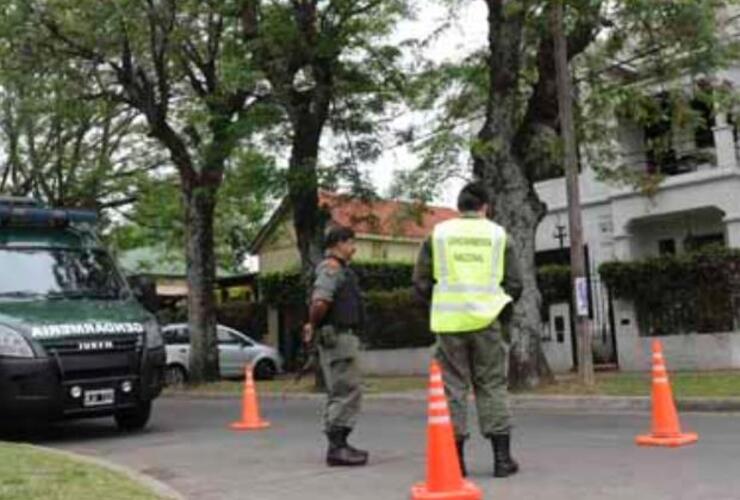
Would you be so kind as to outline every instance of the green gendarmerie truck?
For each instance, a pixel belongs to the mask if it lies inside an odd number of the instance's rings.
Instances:
[[[161,332],[154,316],[144,308],[95,233],[96,213],[87,211],[45,208],[31,199],[0,197],[0,425],[14,426],[21,423],[91,417],[113,416],[121,430],[135,430],[143,428],[149,420],[153,401],[162,391],[165,353]]]

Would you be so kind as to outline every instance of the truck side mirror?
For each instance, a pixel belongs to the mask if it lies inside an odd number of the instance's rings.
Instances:
[[[156,285],[155,280],[150,277],[144,276],[135,276],[128,279],[129,284],[136,299],[146,310],[154,314],[159,310],[159,302],[156,290]]]

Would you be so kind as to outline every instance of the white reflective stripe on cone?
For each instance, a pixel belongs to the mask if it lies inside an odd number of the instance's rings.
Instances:
[[[450,417],[448,416],[430,416],[428,419],[428,423],[431,425],[445,425],[450,423]]]

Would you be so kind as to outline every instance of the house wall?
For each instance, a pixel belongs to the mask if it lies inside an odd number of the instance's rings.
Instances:
[[[716,159],[712,164],[698,165],[696,171],[666,178],[651,197],[629,187],[602,183],[588,167],[579,176],[584,236],[589,248],[592,269],[609,260],[629,260],[657,256],[660,239],[674,239],[677,253],[684,251],[684,240],[688,235],[697,236],[724,234],[727,246],[740,248],[740,175],[737,160],[738,145],[732,139],[732,129],[720,123],[715,129]],[[661,337],[671,367],[675,369],[712,369],[740,367],[740,335],[733,332],[721,332],[714,334],[701,334]],[[639,336],[632,306],[621,301],[615,308],[616,349],[620,368],[626,370],[645,370],[650,368],[650,349],[653,338]],[[537,230],[536,245],[538,251],[556,249],[560,244],[554,236],[557,225],[568,226],[565,180],[561,178],[538,183],[536,189],[549,211]],[[564,353],[565,347],[550,342],[543,343],[547,358],[556,371],[568,364]],[[640,151],[642,135],[634,130],[623,130],[619,137],[623,150]],[[566,238],[564,247],[570,246]],[[740,74],[734,69],[732,75]]]
[[[722,218],[722,213],[718,210],[704,210],[691,212],[671,217],[665,217],[660,219],[633,224],[631,230],[634,239],[633,252],[636,257],[657,257],[659,253],[659,244],[661,240],[673,240],[678,254],[686,250],[685,241],[690,235],[696,237],[714,235],[724,235],[725,227]]]
[[[543,326],[543,336],[541,340],[544,353],[551,369],[555,373],[567,373],[573,369],[573,348],[570,327],[570,314],[568,304],[555,304],[550,307],[549,322]]]
[[[357,252],[355,256],[355,260],[370,261],[379,261],[404,262],[413,263],[416,259],[421,245],[421,241],[408,239],[409,240],[394,241],[389,238],[377,237],[370,235],[357,235]]]
[[[594,267],[605,261],[616,259],[634,259],[658,255],[658,241],[667,238],[674,238],[680,251],[684,239],[689,233],[695,236],[725,233],[728,245],[740,240],[733,223],[740,214],[740,198],[736,193],[740,192],[740,168],[713,168],[685,174],[666,179],[658,192],[652,198],[625,188],[613,188],[581,174],[580,184],[584,193],[582,207],[584,241],[588,244]],[[559,248],[559,242],[554,236],[558,224],[568,226],[568,216],[565,201],[565,183],[562,178],[537,184],[537,191],[548,206],[548,212],[538,228],[536,242],[537,251]],[[567,248],[570,242],[566,238],[564,243]]]
[[[636,317],[632,305],[622,301],[616,301],[615,306],[617,329],[617,342],[620,365],[620,369],[627,371],[645,371],[651,369],[652,343],[656,338],[661,342],[669,370],[694,370],[735,369],[740,368],[740,336],[735,332],[721,332],[713,334],[692,334],[657,337],[645,337],[639,335]]]
[[[361,351],[360,356],[360,363],[363,373],[367,375],[382,376],[401,376],[424,375],[428,374],[429,370],[429,365],[432,358],[432,348],[417,348],[413,349],[373,350]]]
[[[645,256],[641,253],[651,241],[642,241],[632,234],[635,229],[639,232],[639,220],[658,221],[662,224],[671,222],[690,212],[705,212],[709,209],[722,212],[724,218],[740,214],[740,199],[737,195],[740,184],[740,168],[711,168],[711,169],[684,174],[666,179],[656,194],[651,198],[626,190],[614,193],[611,198],[612,212],[614,219],[615,234],[631,241],[630,248],[623,248],[625,255],[615,255],[619,258],[630,259]],[[676,236],[683,238],[686,234],[686,229],[682,229]]]
[[[262,247],[258,255],[259,261],[259,270],[260,274],[268,274],[278,272],[282,272],[298,268],[300,261],[300,255],[297,249],[297,240],[291,219],[285,219],[278,223],[272,233]]]
[[[300,255],[297,249],[297,241],[291,219],[287,219],[279,223],[258,254],[260,274],[267,274],[277,272],[283,272],[298,268],[300,263]],[[358,234],[356,238],[357,247],[356,260],[370,261],[415,262],[421,244],[421,240],[386,237],[364,234]]]

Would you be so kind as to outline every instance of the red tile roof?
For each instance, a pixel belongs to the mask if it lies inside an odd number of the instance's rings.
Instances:
[[[319,196],[319,205],[329,209],[334,222],[351,228],[358,234],[368,234],[391,237],[402,237],[414,239],[422,239],[428,236],[436,224],[458,216],[458,212],[450,208],[430,206],[416,202],[404,202],[389,200],[363,200],[352,196],[320,191]]]

